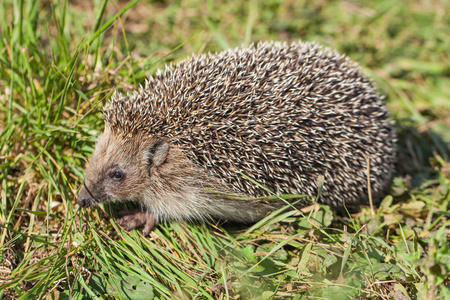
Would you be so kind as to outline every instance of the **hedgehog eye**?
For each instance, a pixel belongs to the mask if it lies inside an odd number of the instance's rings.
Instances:
[[[111,178],[115,181],[119,181],[123,179],[124,177],[124,176],[123,172],[119,171],[116,171],[112,173]]]

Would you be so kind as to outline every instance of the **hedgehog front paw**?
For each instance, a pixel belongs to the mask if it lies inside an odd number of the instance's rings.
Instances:
[[[123,216],[116,223],[128,231],[137,228],[144,227],[143,232],[143,236],[148,236],[151,230],[156,224],[156,217],[154,214],[148,213],[138,210],[130,210],[132,211],[120,212],[118,216]]]

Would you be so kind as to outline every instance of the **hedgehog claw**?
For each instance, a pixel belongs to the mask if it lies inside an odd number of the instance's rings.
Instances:
[[[132,211],[120,212],[117,214],[122,217],[116,223],[128,231],[137,228],[144,227],[143,232],[143,236],[148,236],[151,230],[156,224],[156,218],[154,214],[149,213],[137,210],[130,210]]]

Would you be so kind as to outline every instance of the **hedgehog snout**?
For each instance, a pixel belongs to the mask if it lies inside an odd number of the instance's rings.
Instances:
[[[77,202],[82,208],[86,208],[90,206],[93,202],[93,199],[88,191],[85,187],[85,185],[83,185],[80,190],[79,194],[78,195]]]
[[[78,197],[77,202],[81,207],[86,208],[90,206],[90,202],[89,199],[87,199],[83,197]]]

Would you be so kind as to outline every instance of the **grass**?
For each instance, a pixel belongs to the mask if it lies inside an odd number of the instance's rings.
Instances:
[[[239,3],[212,1],[133,1],[129,3],[108,1],[4,1],[0,2],[0,180],[1,184],[0,223],[0,299],[79,299],[102,298],[137,299],[191,299],[313,299],[450,299],[449,201],[450,197],[450,19],[450,3],[444,0],[422,1],[367,1],[363,3],[348,1],[251,1]],[[391,189],[374,214],[366,207],[356,214],[340,216],[321,206],[303,215],[287,210],[276,212],[254,226],[234,226],[226,224],[164,224],[156,228],[149,238],[143,238],[138,231],[124,232],[115,224],[108,207],[80,210],[75,200],[84,175],[84,166],[103,127],[100,109],[114,90],[130,91],[158,68],[194,53],[217,51],[260,40],[298,40],[316,41],[345,53],[358,62],[378,85],[396,122],[399,135],[399,161]]]

